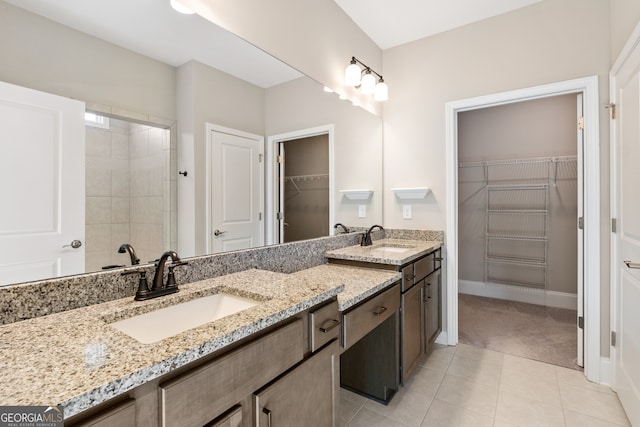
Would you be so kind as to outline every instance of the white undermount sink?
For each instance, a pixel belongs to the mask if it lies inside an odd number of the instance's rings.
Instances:
[[[411,246],[399,244],[381,244],[380,246],[376,246],[372,247],[370,251],[372,255],[378,256],[382,256],[390,254],[397,254],[406,252],[414,248],[414,246]]]
[[[371,253],[372,252],[376,252],[381,251],[379,252],[396,253],[402,253],[407,251],[411,249],[410,248],[390,247],[380,247],[378,248],[372,249]]]
[[[220,293],[209,296],[199,298],[132,317],[112,323],[111,326],[144,344],[154,343],[188,330],[256,306],[259,302],[251,299],[229,294]]]

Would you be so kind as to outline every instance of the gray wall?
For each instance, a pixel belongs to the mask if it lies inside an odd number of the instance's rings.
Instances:
[[[176,69],[171,66],[122,48],[72,29],[0,1],[0,55],[3,59],[0,69],[0,81],[6,82],[84,101],[91,107],[97,106],[100,111],[131,117],[133,113],[142,120],[147,120],[151,117],[160,117],[171,123],[176,119]]]
[[[289,242],[325,236],[329,235],[329,152],[328,135],[324,134],[285,142],[285,175],[290,178],[285,181],[284,207],[285,217],[284,241]],[[306,175],[327,175],[323,178],[303,179],[294,178]]]
[[[576,104],[576,95],[565,95],[460,113],[458,117],[458,153],[460,162],[470,162],[577,155]],[[577,294],[577,232],[576,228],[577,206],[577,172],[576,163],[559,163],[557,186],[550,185],[549,189],[547,290]],[[459,263],[459,279],[484,282],[485,262],[485,214],[487,195],[482,168],[472,167],[459,169],[459,219],[458,223]],[[543,176],[553,177],[555,170],[545,163],[529,166],[506,166],[492,168],[506,177]]]

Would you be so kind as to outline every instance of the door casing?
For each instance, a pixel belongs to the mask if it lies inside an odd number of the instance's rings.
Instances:
[[[595,382],[606,382],[608,375],[600,366],[600,198],[599,107],[598,76],[582,78],[450,102],[446,104],[446,160],[447,216],[445,238],[445,246],[447,263],[445,280],[446,324],[438,342],[454,345],[458,343],[458,306],[457,302],[458,286],[458,192],[457,113],[477,109],[546,97],[568,94],[582,94],[584,101],[584,158],[578,160],[583,162],[584,180],[583,184],[584,192],[584,260],[590,260],[594,262],[584,262],[584,372],[588,379]]]

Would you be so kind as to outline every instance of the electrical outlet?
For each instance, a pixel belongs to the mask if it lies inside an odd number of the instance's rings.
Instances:
[[[366,218],[366,205],[359,205],[358,208],[358,217],[361,218]]]
[[[403,219],[411,219],[412,217],[412,206],[410,205],[403,205]]]

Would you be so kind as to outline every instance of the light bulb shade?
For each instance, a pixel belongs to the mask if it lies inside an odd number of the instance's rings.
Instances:
[[[374,93],[374,91],[376,84],[376,79],[373,74],[369,72],[364,75],[361,80],[361,88],[360,90],[362,94],[370,94]]]
[[[360,84],[361,69],[356,63],[352,63],[346,67],[345,72],[345,85],[354,87]]]
[[[173,8],[180,13],[187,14],[194,14],[195,12],[186,6],[180,3],[176,0],[170,0],[170,3]]]
[[[384,101],[388,100],[388,87],[385,82],[381,79],[376,85],[374,91],[374,100],[377,101]]]

